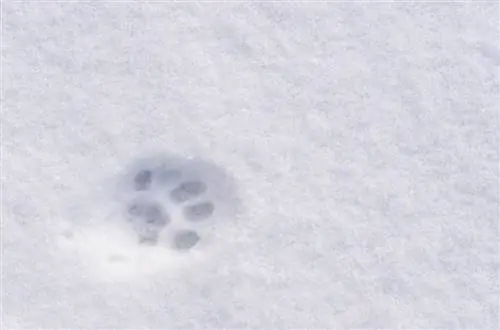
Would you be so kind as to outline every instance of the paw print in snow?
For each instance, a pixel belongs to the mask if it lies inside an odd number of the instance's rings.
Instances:
[[[227,220],[235,216],[237,205],[237,199],[232,181],[222,169],[208,162],[197,159],[183,159],[176,157],[155,157],[141,160],[134,165],[119,186],[118,193],[120,199],[124,206],[126,219],[137,238],[139,244],[167,247],[177,251],[188,251],[197,247],[210,232],[218,226],[221,221]]]

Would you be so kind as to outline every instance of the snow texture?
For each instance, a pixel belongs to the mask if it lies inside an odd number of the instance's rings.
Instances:
[[[288,2],[272,3],[97,1],[2,1],[2,255],[2,329],[73,329],[344,328],[499,329],[499,93],[500,63],[498,2]]]

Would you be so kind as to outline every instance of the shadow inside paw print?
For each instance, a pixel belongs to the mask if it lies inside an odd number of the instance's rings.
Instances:
[[[151,187],[153,174],[152,171],[148,170],[141,170],[135,175],[134,180],[134,186],[135,190],[140,191],[148,190]]]
[[[144,201],[132,203],[128,208],[129,219],[132,223],[132,227],[138,235],[140,242],[156,243],[160,232],[169,224],[171,220],[168,214],[164,210],[160,204],[154,202]]]
[[[174,169],[170,169],[160,168],[157,172],[156,178],[159,184],[163,186],[167,186],[171,185],[180,180],[182,176],[182,172],[180,170]]]
[[[170,196],[171,200],[176,203],[181,203],[197,197],[203,194],[207,189],[207,185],[202,181],[197,180],[195,181],[187,181],[183,182],[170,192]]]
[[[202,202],[196,204],[185,206],[183,209],[183,213],[186,220],[193,222],[197,222],[205,220],[209,218],[214,214],[215,208],[214,204],[211,202]]]
[[[174,247],[178,250],[189,250],[191,249],[199,242],[201,238],[195,231],[191,230],[182,230],[177,233],[174,237]]]

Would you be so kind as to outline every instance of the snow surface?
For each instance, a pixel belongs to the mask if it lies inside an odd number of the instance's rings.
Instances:
[[[499,6],[498,2],[424,3],[385,2],[192,3],[3,1],[2,16],[2,327],[7,328],[75,329],[80,328],[260,328],[499,328],[498,246],[499,190]],[[133,166],[147,157],[213,164],[235,189],[221,190],[214,206],[231,211],[210,219],[210,239],[185,254],[162,246],[141,246],[120,213],[126,202],[115,194]],[[214,179],[210,171],[199,170],[203,179]]]

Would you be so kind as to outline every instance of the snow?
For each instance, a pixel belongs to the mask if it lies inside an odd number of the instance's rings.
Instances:
[[[500,70],[499,4],[491,2],[350,2],[240,2],[118,2],[6,1],[2,2],[2,328],[30,329],[233,328],[500,328],[498,295],[499,189],[498,98]],[[167,244],[171,236],[160,236],[158,245],[139,244],[133,228],[124,220],[123,211],[137,193],[128,186],[135,170],[144,164],[169,164],[208,184],[216,212],[205,224],[189,224],[201,233],[201,243],[189,251],[177,251]],[[170,204],[176,225],[183,224],[183,205]]]

